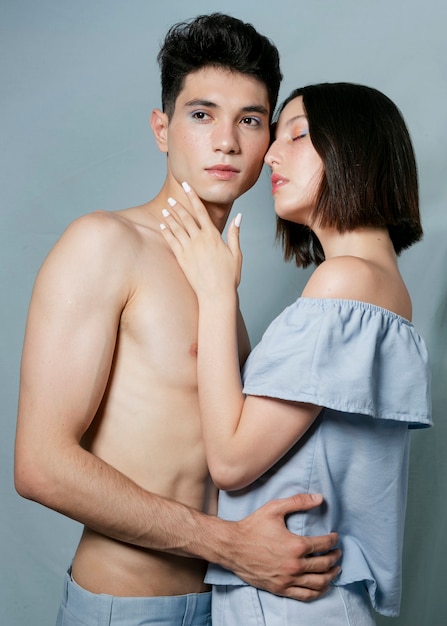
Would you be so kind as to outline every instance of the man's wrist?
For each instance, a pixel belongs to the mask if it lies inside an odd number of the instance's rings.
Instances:
[[[233,553],[233,547],[237,523],[223,520],[215,516],[203,514],[200,514],[201,518],[200,522],[191,545],[188,551],[191,555],[195,555],[209,562],[215,563],[230,569],[233,564],[231,556]]]

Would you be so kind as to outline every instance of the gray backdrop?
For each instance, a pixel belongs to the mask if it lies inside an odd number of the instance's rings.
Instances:
[[[279,45],[285,77],[281,99],[294,87],[311,82],[345,80],[369,84],[386,92],[402,109],[413,138],[419,164],[424,241],[402,255],[401,266],[414,300],[414,322],[431,349],[435,428],[414,434],[404,564],[405,575],[402,614],[394,623],[407,626],[437,626],[443,622],[445,598],[446,526],[445,484],[447,477],[447,448],[444,409],[446,402],[447,341],[446,254],[446,127],[447,73],[445,33],[447,13],[445,0],[278,0],[261,4],[260,0],[170,0],[162,2],[143,0],[0,0],[1,178],[1,333],[2,427],[0,439],[0,624],[7,626],[51,626],[59,601],[62,577],[80,535],[80,525],[15,495],[12,478],[13,448],[20,354],[28,303],[34,278],[43,258],[68,223],[78,215],[100,208],[115,210],[146,201],[158,191],[164,176],[164,156],[157,151],[148,122],[151,109],[160,105],[159,75],[155,59],[163,34],[173,22],[217,9],[250,21]],[[279,249],[274,246],[274,220],[267,172],[263,172],[256,188],[239,201],[235,209],[243,211],[242,240],[245,272],[241,290],[241,301],[253,343],[257,341],[268,322],[299,294],[306,273],[284,264]]]

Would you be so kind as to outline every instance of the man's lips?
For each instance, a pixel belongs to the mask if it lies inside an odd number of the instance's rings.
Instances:
[[[272,194],[274,194],[278,188],[288,183],[288,179],[284,178],[280,174],[274,173],[271,177],[272,190]]]
[[[206,171],[214,177],[223,180],[229,180],[237,176],[240,172],[240,170],[230,165],[218,164],[205,168]]]

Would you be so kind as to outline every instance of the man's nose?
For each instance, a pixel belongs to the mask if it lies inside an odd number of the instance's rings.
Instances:
[[[237,153],[240,151],[240,147],[238,137],[238,131],[234,124],[226,123],[220,123],[215,126],[213,137],[213,148],[217,151],[221,151],[226,154]]]

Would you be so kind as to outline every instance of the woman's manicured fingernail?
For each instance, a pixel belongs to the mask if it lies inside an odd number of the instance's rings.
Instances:
[[[168,200],[169,205],[172,207],[176,204],[176,200],[171,197],[168,197],[167,202]]]
[[[162,230],[166,229],[166,225],[162,223],[159,225],[161,230]]]
[[[242,219],[242,214],[240,213],[238,213],[235,218],[234,223],[236,227],[240,227],[240,226]]]
[[[163,217],[166,217],[170,215],[168,210],[167,209],[163,209],[162,212]]]
[[[191,192],[191,188],[187,182],[182,182],[182,186],[184,190],[184,191],[188,193],[190,190]]]

